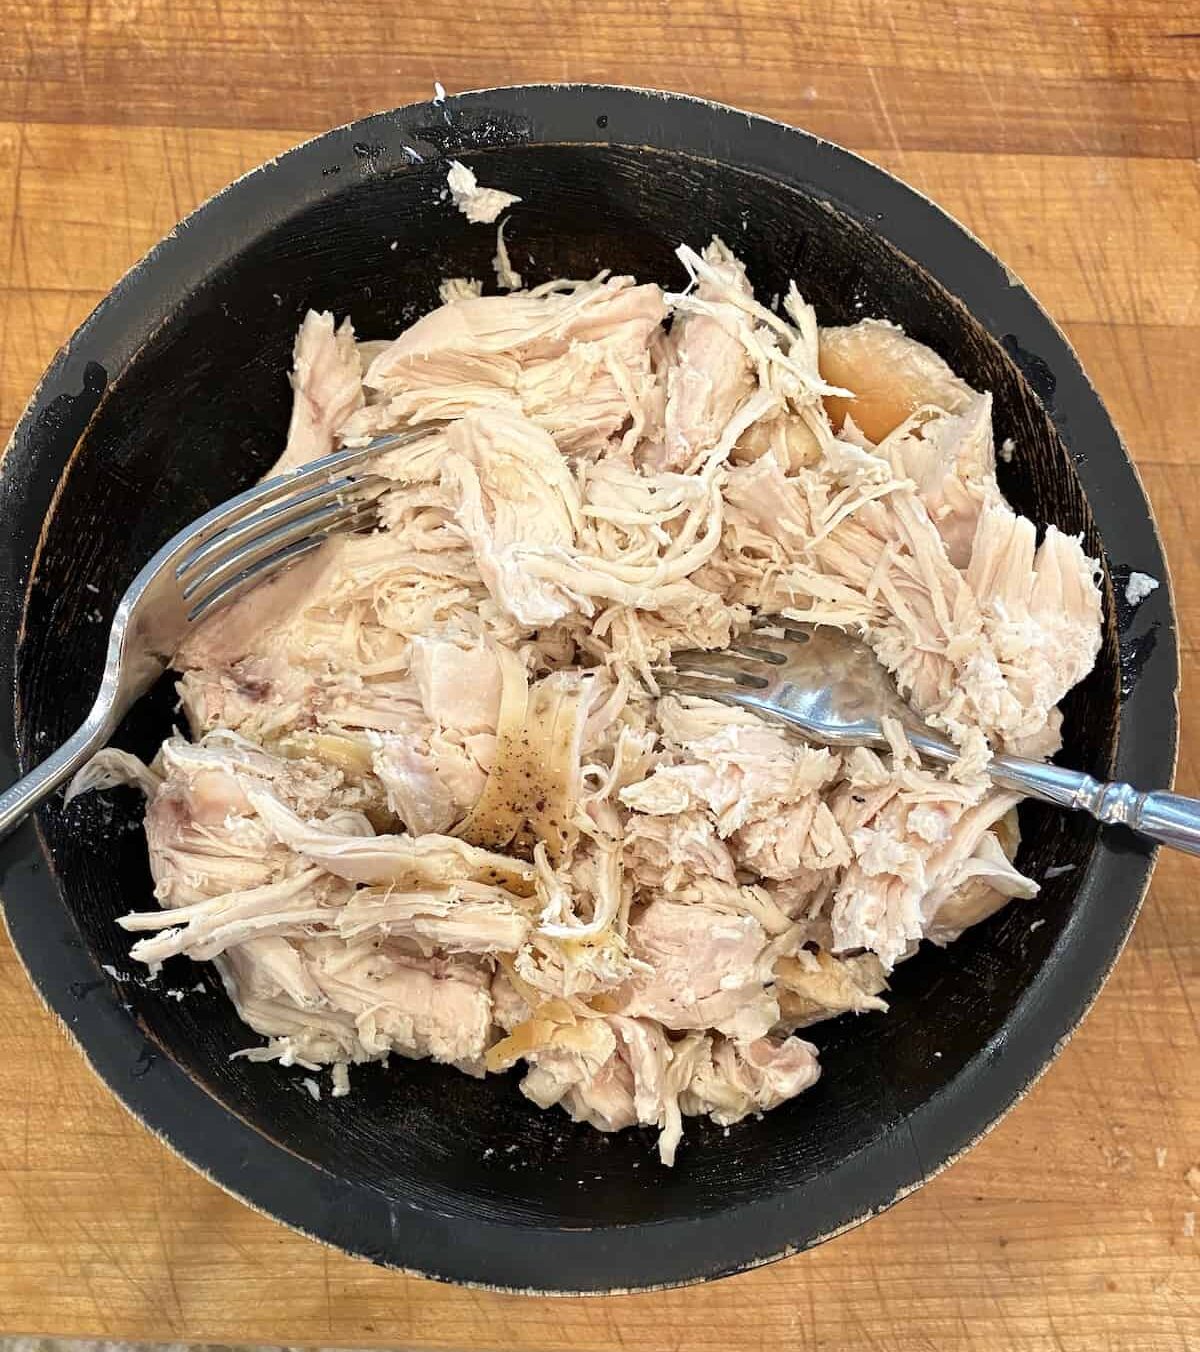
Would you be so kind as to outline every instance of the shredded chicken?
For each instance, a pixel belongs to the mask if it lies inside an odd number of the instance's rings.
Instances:
[[[350,321],[310,312],[295,339],[293,416],[278,471],[434,416],[445,429],[372,465],[391,480],[379,532],[340,537],[192,631],[175,659],[190,738],[174,734],[150,766],[112,749],[79,774],[71,793],[132,783],[147,796],[146,832],[159,910],[121,917],[141,962],[213,961],[242,1019],[266,1041],[236,1054],[331,1071],[334,1097],[350,1092],[349,1065],[398,1055],[436,1058],[475,1076],[520,1067],[524,1094],[603,1131],[655,1126],[664,1163],[673,1162],[688,1114],[726,1125],[785,1103],[818,1078],[817,1050],[795,1032],[841,1014],[883,1014],[890,970],[925,940],[941,945],[1037,886],[1017,868],[1016,796],[991,788],[983,771],[993,750],[1046,756],[1058,747],[1061,697],[1092,668],[1101,638],[1097,567],[1076,539],[1016,515],[996,484],[990,403],[927,348],[882,320],[822,331],[793,283],[779,313],[756,300],[744,266],[721,241],[678,252],[691,283],[680,295],[618,275],[520,288],[500,230],[496,245],[503,296],[461,277],[441,284],[442,306],[387,341],[357,342]],[[916,710],[958,742],[962,757],[950,770],[922,767],[897,723],[885,752],[807,746],[751,714],[697,698],[661,696],[654,674],[679,647],[727,648],[758,612],[778,612],[863,635]],[[447,186],[470,221],[493,221],[514,200],[452,163]],[[1131,605],[1153,585],[1134,574]]]
[[[522,199],[518,196],[498,189],[481,187],[473,171],[459,161],[452,159],[447,176],[447,186],[454,203],[471,223],[493,223],[501,212]]]

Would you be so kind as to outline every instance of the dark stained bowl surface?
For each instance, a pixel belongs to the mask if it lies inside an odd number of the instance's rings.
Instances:
[[[720,234],[746,262],[759,295],[769,300],[794,278],[825,324],[882,315],[936,349],[975,387],[994,391],[996,442],[1012,437],[1018,451],[1000,478],[1017,509],[1082,536],[1106,565],[1106,638],[1096,671],[1067,699],[1064,761],[1150,786],[1169,783],[1175,758],[1177,653],[1167,587],[1131,614],[1120,600],[1131,567],[1165,579],[1165,564],[1139,482],[1102,405],[1064,339],[1016,279],[971,236],[918,194],[858,158],[797,130],[700,101],[612,87],[537,87],[481,92],[378,115],[322,136],[257,170],[199,209],[122,281],[56,358],[16,431],[0,472],[0,659],[0,784],[29,768],[76,728],[93,696],[113,607],[133,574],[169,535],[258,476],[280,450],[291,400],[285,375],[296,325],[309,305],[352,315],[360,337],[389,336],[435,305],[443,276],[491,277],[495,230],[469,225],[444,197],[446,156],[462,157],[485,183],[521,194],[506,235],[515,266],[533,281],[609,268],[677,288],[686,280],[672,250]],[[1014,904],[943,952],[927,946],[895,973],[888,1015],[840,1019],[810,1030],[825,1071],[817,1086],[783,1108],[727,1129],[691,1120],[674,1170],[657,1165],[651,1131],[606,1136],[525,1102],[513,1076],[476,1081],[444,1067],[400,1061],[355,1070],[349,1098],[312,1101],[295,1072],[228,1057],[258,1040],[239,1023],[212,970],[175,958],[155,983],[136,980],[115,915],[153,905],[138,796],[125,790],[62,807],[57,799],[0,848],[0,878],[9,930],[34,982],[111,1088],[144,1123],[222,1186],[279,1219],[356,1255],[444,1279],[521,1289],[599,1291],[687,1282],[726,1274],[811,1245],[889,1205],[967,1148],[1024,1092],[1079,1021],[1116,958],[1141,901],[1154,856],[1144,843],[1075,815],[1024,808],[1021,866],[1035,877],[1063,865],[1035,903]],[[148,756],[172,726],[174,693],[165,681],[131,714],[116,743]]]

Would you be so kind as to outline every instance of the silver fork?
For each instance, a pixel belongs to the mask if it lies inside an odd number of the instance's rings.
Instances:
[[[366,529],[377,523],[377,500],[391,482],[380,476],[348,473],[381,453],[406,446],[445,426],[445,421],[429,421],[404,432],[377,438],[364,447],[341,451],[245,491],[201,517],[164,544],[132,581],[118,606],[112,625],[99,691],[85,722],[56,752],[0,796],[0,839],[107,743],[132,704],[164,673],[188,629],[266,578],[292,565],[334,534]]]
[[[939,763],[953,763],[959,752],[925,725],[898,694],[890,676],[866,645],[835,629],[800,624],[766,616],[726,652],[676,651],[671,658],[673,668],[654,673],[662,690],[703,697],[746,708],[794,728],[812,740],[837,747],[886,746],[881,720],[890,715],[899,718],[915,751],[925,759]],[[1008,755],[996,755],[989,761],[988,774],[998,786],[1066,808],[1087,811],[1104,824],[1123,824],[1169,846],[1200,855],[1200,801],[1163,791],[1141,792],[1125,782],[1103,782],[1070,768]]]

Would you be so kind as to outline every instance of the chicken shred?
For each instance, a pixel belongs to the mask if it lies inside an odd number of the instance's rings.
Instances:
[[[451,159],[446,181],[452,200],[469,222],[488,224],[494,222],[501,212],[521,201],[520,197],[498,189],[481,187],[473,171],[459,161]]]
[[[242,1020],[266,1041],[237,1054],[333,1073],[334,1097],[350,1092],[349,1066],[397,1055],[434,1058],[475,1076],[522,1066],[522,1092],[602,1131],[657,1127],[664,1164],[675,1160],[686,1116],[706,1115],[722,1126],[779,1106],[817,1080],[817,1050],[795,1032],[840,1014],[882,1014],[890,970],[925,940],[942,945],[1037,886],[1017,868],[1016,796],[990,787],[982,771],[994,750],[1045,757],[1058,748],[1062,696],[1093,667],[1101,638],[1098,568],[1078,539],[1015,514],[996,482],[991,394],[973,389],[928,348],[881,319],[825,330],[792,283],[779,312],[758,302],[743,264],[720,240],[678,253],[691,284],[678,295],[617,275],[523,286],[508,264],[501,227],[497,244],[503,296],[461,277],[441,284],[442,305],[390,340],[357,342],[349,320],[310,311],[295,338],[292,419],[276,473],[434,416],[448,427],[373,464],[390,481],[378,532],[340,537],[195,629],[175,657],[190,738],[175,733],[149,767],[124,751],[106,750],[78,775],[70,793],[133,783],[148,798],[145,827],[159,910],[121,917],[140,961],[213,961]],[[836,626],[865,637],[914,708],[962,749],[950,770],[923,768],[896,724],[885,752],[806,746],[745,710],[660,692],[654,674],[679,647],[725,649],[760,611]],[[492,222],[516,200],[452,162],[448,190],[469,220]]]

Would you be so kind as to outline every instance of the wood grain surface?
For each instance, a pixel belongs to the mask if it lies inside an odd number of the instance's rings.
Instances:
[[[1179,788],[1200,793],[1200,496],[1200,15],[1193,0],[993,0],[987,5],[916,0],[594,0],[482,0],[477,6],[296,0],[0,0],[0,427],[5,437],[48,359],[120,274],[197,202],[260,160],[329,125],[428,95],[436,77],[450,90],[533,80],[602,80],[698,92],[805,126],[881,162],[954,212],[1020,273],[1067,331],[1125,435],[1154,503],[1172,564],[1185,659]],[[619,1298],[550,1300],[499,1296],[392,1275],[336,1255],[256,1215],[192,1172],[118,1108],[34,997],[8,944],[0,943],[0,1331],[150,1339],[478,1348],[796,1348],[1022,1352],[1200,1348],[1199,1175],[1200,1091],[1200,873],[1194,860],[1164,857],[1131,944],[1086,1024],[1031,1095],[970,1155],[892,1211],[812,1253],[700,1289]]]

